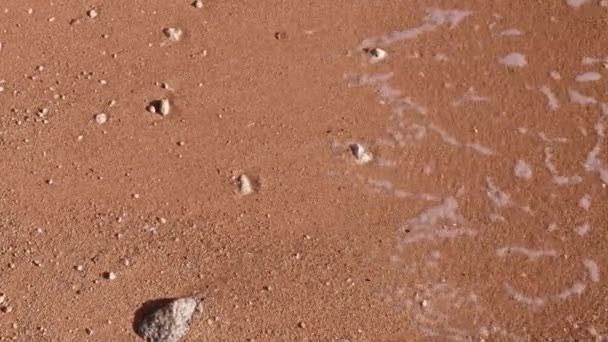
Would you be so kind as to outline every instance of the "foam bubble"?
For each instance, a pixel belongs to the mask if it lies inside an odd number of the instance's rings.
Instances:
[[[523,67],[527,65],[528,63],[526,57],[522,54],[517,52],[513,52],[508,54],[499,60],[500,63],[505,65],[509,67]]]
[[[590,0],[566,0],[567,5],[574,8],[577,8],[586,4],[590,2]]]
[[[555,80],[561,80],[561,76],[559,72],[555,71],[551,71],[549,74],[551,78],[553,78]]]
[[[588,222],[582,224],[576,225],[574,229],[576,233],[580,236],[584,236],[585,235],[591,230],[591,226]]]
[[[532,178],[533,174],[532,168],[529,165],[526,161],[519,159],[516,163],[513,171],[516,177],[522,178],[528,180]]]
[[[597,72],[586,72],[581,74],[580,74],[574,79],[578,82],[592,82],[597,81],[601,79],[601,75]]]
[[[583,208],[585,210],[589,210],[591,206],[591,196],[588,194],[586,194],[582,196],[579,201],[579,207]]]

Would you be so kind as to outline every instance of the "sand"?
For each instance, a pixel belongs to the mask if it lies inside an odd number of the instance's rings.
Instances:
[[[604,29],[608,12],[605,1],[348,1],[204,1],[202,6],[189,1],[101,1],[93,2],[20,0],[0,3],[0,176],[0,341],[139,341],[133,327],[136,312],[149,301],[192,296],[203,300],[185,341],[600,341],[608,335],[608,300],[604,275],[607,263],[608,103],[608,36]],[[241,175],[246,176],[251,186],[243,192]],[[160,100],[165,106],[149,108]]]

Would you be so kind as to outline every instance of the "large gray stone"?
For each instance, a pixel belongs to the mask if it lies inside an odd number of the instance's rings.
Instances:
[[[141,320],[136,328],[138,334],[147,342],[178,342],[181,338],[185,336],[189,329],[189,323],[196,310],[198,303],[196,299],[192,298],[180,298],[172,301],[150,313]]]

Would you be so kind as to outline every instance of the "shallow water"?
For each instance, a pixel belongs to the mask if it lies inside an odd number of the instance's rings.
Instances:
[[[605,237],[605,207],[608,166],[606,159],[605,133],[608,109],[603,75],[608,65],[595,51],[578,50],[570,63],[556,63],[545,54],[560,52],[540,51],[534,47],[554,30],[555,26],[524,27],[511,15],[474,8],[428,8],[420,17],[418,25],[395,28],[385,34],[362,38],[351,54],[360,60],[360,67],[347,73],[345,79],[350,87],[364,87],[374,94],[386,114],[386,130],[363,138],[370,142],[378,159],[360,171],[367,189],[381,194],[386,201],[396,197],[407,198],[415,206],[423,206],[417,215],[399,217],[403,223],[395,227],[396,244],[393,259],[394,266],[415,274],[414,280],[398,285],[388,299],[399,310],[406,310],[419,331],[430,337],[461,341],[476,337],[482,339],[529,340],[531,326],[513,324],[513,315],[521,314],[532,320],[544,310],[564,302],[579,309],[555,314],[555,319],[570,319],[589,309],[603,282],[603,270],[608,259],[602,247],[591,241]],[[379,65],[369,65],[363,48],[381,47],[388,52],[388,59]],[[594,1],[568,1],[572,17],[587,7],[601,8]],[[606,332],[589,323],[584,327],[587,338],[601,340]],[[476,273],[474,278],[461,277],[458,270]],[[555,17],[539,13],[539,17],[556,21]],[[383,168],[395,170],[388,179]]]

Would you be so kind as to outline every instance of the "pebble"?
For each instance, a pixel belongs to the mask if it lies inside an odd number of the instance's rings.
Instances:
[[[388,53],[385,51],[379,48],[373,48],[366,51],[370,55],[369,62],[373,64],[380,62],[384,60],[388,57]]]
[[[49,111],[48,108],[43,108],[39,110],[37,114],[39,117],[43,117],[48,114]]]
[[[108,118],[106,113],[100,113],[95,115],[95,119],[96,123],[101,125],[102,124],[106,123]]]
[[[2,311],[4,313],[9,313],[13,311],[13,308],[10,306],[2,306],[1,308],[0,306],[0,311]]]
[[[373,155],[364,148],[361,144],[355,143],[356,144],[351,144],[350,147],[351,151],[356,159],[357,164],[366,164],[373,160]]]
[[[75,267],[75,271],[76,270],[80,272],[82,272],[84,269],[85,268],[81,265],[79,265]]]
[[[203,1],[201,0],[195,0],[192,4],[195,8],[199,8],[199,9],[203,7]]]
[[[115,280],[116,278],[116,274],[112,272],[104,272],[103,275],[104,278],[108,280]]]
[[[89,18],[94,19],[98,16],[98,12],[94,9],[90,9],[92,10],[87,11],[87,16],[88,14]]]
[[[163,32],[168,39],[169,37],[169,40],[175,42],[180,41],[183,35],[183,31],[181,29],[175,28],[165,28],[163,31]]]
[[[239,191],[241,195],[247,195],[253,193],[254,191],[253,185],[249,177],[243,174],[238,177],[239,187]]]
[[[164,98],[160,100],[159,109],[159,113],[164,116],[168,115],[170,113],[171,107],[169,100],[165,98]]]
[[[276,40],[284,40],[288,39],[288,34],[286,32],[282,31],[278,31],[277,33],[276,31],[274,36]]]
[[[186,335],[189,329],[189,325],[198,305],[197,299],[192,298],[181,298],[172,301],[146,316],[140,322],[136,323],[136,332],[140,337],[149,342],[177,342]]]

